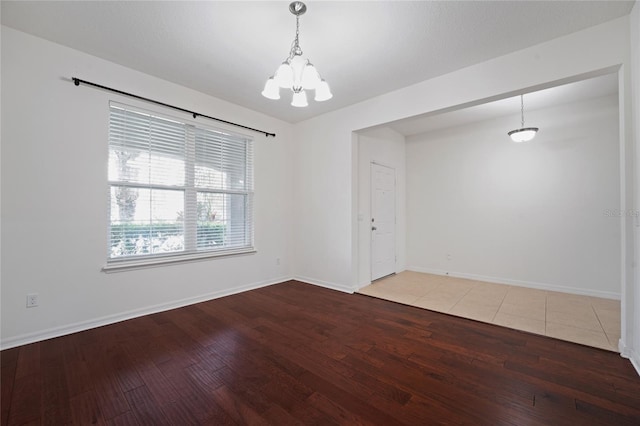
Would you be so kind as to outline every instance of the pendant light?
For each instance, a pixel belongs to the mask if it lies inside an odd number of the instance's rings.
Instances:
[[[293,93],[291,105],[297,107],[304,107],[308,106],[307,95],[306,90],[315,90],[315,95],[314,100],[319,102],[331,99],[333,95],[330,90],[328,83],[320,77],[319,73],[310,61],[302,56],[303,52],[299,44],[299,17],[306,12],[306,6],[303,2],[295,1],[289,5],[289,9],[292,14],[296,16],[296,34],[289,55],[276,71],[274,75],[267,80],[262,95],[269,99],[277,100],[280,99],[280,88],[285,88],[290,89]]]
[[[525,142],[531,140],[535,137],[539,129],[536,127],[525,127],[524,122],[524,106],[523,95],[521,95],[521,128],[508,132],[508,134],[511,138],[513,142],[518,142],[516,143]]]

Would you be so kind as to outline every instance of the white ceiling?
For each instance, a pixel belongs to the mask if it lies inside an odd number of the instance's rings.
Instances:
[[[520,97],[516,96],[443,113],[428,114],[409,118],[390,123],[382,127],[388,127],[405,136],[411,136],[496,118],[510,115],[519,116],[514,123],[514,128],[519,127]],[[554,87],[524,94],[525,114],[530,111],[614,94],[618,94],[618,73],[614,73]],[[536,123],[525,122],[533,126]]]
[[[2,0],[1,5],[2,24],[85,52],[293,123],[330,111],[430,78],[626,15],[631,11],[634,1],[377,1],[307,1],[308,11],[301,18],[300,42],[305,54],[331,86],[335,98],[322,103],[311,102],[308,108],[292,108],[288,92],[277,102],[260,96],[265,81],[288,54],[295,32],[295,18],[288,11],[288,2],[245,1],[209,2],[174,1],[167,2],[111,1],[47,2]],[[78,77],[92,81],[91,74]]]

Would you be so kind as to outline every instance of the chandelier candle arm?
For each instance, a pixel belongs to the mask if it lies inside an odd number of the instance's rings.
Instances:
[[[315,67],[308,59],[303,57],[303,53],[299,43],[299,17],[306,12],[307,7],[303,2],[295,1],[289,5],[289,9],[292,14],[296,16],[296,32],[295,37],[292,43],[289,55],[277,69],[273,76],[268,78],[262,93],[265,98],[276,100],[280,99],[279,88],[290,89],[293,93],[291,105],[297,107],[304,107],[308,106],[306,90],[315,90],[315,95],[314,100],[318,102],[325,101],[333,97],[328,84],[320,75]]]

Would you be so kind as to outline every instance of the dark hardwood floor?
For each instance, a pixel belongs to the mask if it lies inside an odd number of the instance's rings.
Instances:
[[[640,425],[640,379],[629,362],[614,353],[358,295],[349,295],[293,281],[24,346],[1,351],[1,424],[110,424],[114,425],[261,424],[283,425],[380,424],[590,425]]]

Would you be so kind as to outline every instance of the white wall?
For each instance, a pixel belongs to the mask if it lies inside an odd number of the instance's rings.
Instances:
[[[285,280],[291,277],[291,213],[292,208],[291,125],[243,108],[2,26],[2,237],[1,304],[2,314],[1,343],[4,348],[125,318]],[[255,254],[110,274],[99,272],[106,262],[107,198],[107,140],[109,99],[136,105],[132,99],[84,86],[76,87],[68,79],[73,76],[142,95],[210,115],[277,133],[276,139],[255,134]],[[39,293],[39,307],[26,309],[26,293]],[[181,113],[169,110],[168,114],[178,117]]]
[[[613,71],[620,65],[628,63],[629,29],[628,16],[598,26],[451,73],[297,124],[295,128],[294,161],[295,230],[294,235],[295,277],[340,289],[353,291],[358,285],[357,203],[358,177],[357,141],[352,138],[353,131],[383,124],[400,119],[469,104],[496,99],[527,91],[549,87],[600,73],[604,70]],[[330,215],[318,207],[322,204],[332,206]],[[590,51],[589,55],[577,54],[586,50]],[[630,114],[629,109],[623,109],[625,116]],[[630,90],[625,82],[624,90]]]
[[[404,136],[388,128],[358,134],[358,246],[358,288],[371,284],[371,162],[381,164],[395,169],[396,177],[396,246],[395,250],[396,256],[395,273],[400,272],[406,269],[406,195],[405,165],[406,161]]]
[[[517,144],[511,142],[506,133],[521,119],[518,114],[410,137],[407,144],[407,187],[408,269],[603,297],[620,298],[620,228],[619,224],[620,184],[618,118],[618,97],[614,95],[550,108],[527,111],[527,122],[541,128],[533,142]]]
[[[294,276],[302,280],[346,291],[358,289],[358,180],[357,138],[353,138],[354,131],[405,118],[461,106],[484,102],[557,85],[621,69],[620,96],[622,175],[621,206],[623,210],[633,205],[633,138],[631,131],[630,76],[629,72],[630,32],[629,16],[621,18],[407,87],[297,124],[294,130],[294,200]],[[623,263],[621,267],[622,302],[633,286],[633,242],[632,229],[628,221],[621,220]],[[628,332],[634,317],[633,306],[627,306],[624,318],[622,339],[629,345],[633,345]],[[331,206],[330,214],[319,206]]]

